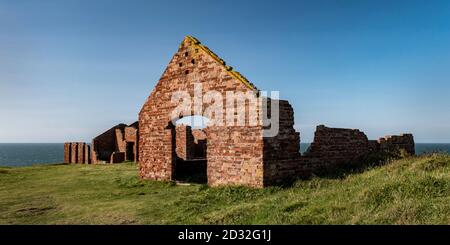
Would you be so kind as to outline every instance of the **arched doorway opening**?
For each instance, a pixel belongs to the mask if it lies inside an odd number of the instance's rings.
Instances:
[[[175,156],[174,167],[174,177],[175,181],[201,183],[207,183],[207,138],[204,130],[207,126],[209,119],[205,117],[195,115],[181,118],[175,122],[173,140],[175,147],[173,147],[173,155]]]

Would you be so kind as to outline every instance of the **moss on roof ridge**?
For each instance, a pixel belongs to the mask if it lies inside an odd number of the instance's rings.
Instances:
[[[192,36],[188,35],[185,39],[187,39],[191,41],[191,45],[197,47],[205,52],[212,58],[225,68],[226,70],[230,75],[238,80],[251,89],[257,92],[259,92],[259,91],[256,86],[252,83],[244,76],[239,72],[235,70],[232,69],[234,68],[225,64],[227,63],[206,46],[201,43],[198,39]]]

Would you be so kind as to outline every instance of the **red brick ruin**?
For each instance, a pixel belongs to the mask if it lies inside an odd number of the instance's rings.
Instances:
[[[90,153],[91,155],[90,147],[89,145],[83,142],[72,142],[68,143],[64,143],[64,162],[67,163],[75,163],[86,164],[90,164],[91,162]]]
[[[92,161],[94,164],[101,163],[119,163],[125,161],[137,161],[138,157],[138,147],[137,143],[138,133],[138,121],[128,126],[125,124],[120,124],[115,126],[96,137],[92,141]]]
[[[240,185],[255,187],[262,187],[279,184],[288,180],[307,177],[316,172],[326,169],[360,163],[372,154],[403,151],[407,154],[415,155],[413,135],[409,134],[385,137],[375,141],[369,140],[363,132],[355,129],[347,129],[329,128],[322,125],[318,126],[315,134],[314,141],[304,154],[300,154],[300,134],[294,130],[294,110],[287,100],[278,100],[279,110],[279,133],[273,137],[265,137],[263,132],[266,127],[264,119],[259,116],[256,125],[232,126],[208,126],[202,130],[186,125],[173,124],[170,116],[177,104],[171,101],[173,93],[180,91],[186,91],[193,97],[195,83],[201,83],[203,95],[209,91],[217,91],[224,99],[228,91],[239,92],[251,92],[259,97],[259,90],[243,76],[231,67],[195,38],[187,36],[181,44],[139,113],[139,122],[131,125],[119,124],[95,138],[92,143],[91,163],[112,163],[130,160],[139,162],[141,179],[170,181],[175,180],[190,180],[193,175],[201,175],[200,179],[211,186]],[[65,143],[65,162],[72,163],[80,161],[73,161],[73,143]],[[182,113],[181,117],[197,116],[195,111]],[[244,119],[247,123],[251,118],[249,112]],[[208,103],[201,101],[206,108]],[[248,101],[246,105],[254,102]],[[266,106],[270,109],[270,103]]]
[[[274,137],[263,137],[263,123],[253,126],[208,126],[202,132],[202,140],[206,141],[203,147],[204,153],[195,155],[196,139],[194,132],[190,127],[173,125],[169,116],[176,106],[171,100],[171,95],[177,91],[187,91],[193,96],[194,83],[201,82],[204,93],[211,90],[218,91],[225,97],[226,91],[243,92],[251,91],[258,93],[257,88],[239,73],[235,71],[210,50],[193,37],[186,37],[173,57],[156,86],[142,108],[139,117],[140,174],[143,179],[164,180],[178,180],[188,165],[204,166],[207,183],[212,186],[229,185],[240,185],[260,187],[281,183],[288,179],[308,176],[320,168],[354,163],[361,160],[376,151],[398,149],[404,149],[410,154],[414,154],[414,143],[412,135],[395,136],[379,141],[369,141],[364,133],[357,130],[327,128],[323,126],[318,126],[313,144],[303,157],[300,153],[300,135],[294,130],[294,111],[288,101],[279,100],[279,134]],[[194,116],[193,112],[181,116]]]
[[[105,163],[120,163],[126,161],[138,161],[138,121],[128,126],[125,124],[120,124],[111,128],[93,139],[92,144],[71,142],[65,143],[64,150],[64,163],[90,163],[94,164]],[[80,151],[74,151],[74,148],[81,145],[85,146],[84,151],[85,155],[82,161],[75,159],[80,159]]]

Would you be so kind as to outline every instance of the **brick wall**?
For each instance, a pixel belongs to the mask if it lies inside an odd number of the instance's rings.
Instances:
[[[199,129],[192,129],[192,133],[194,140],[193,158],[198,159],[206,159],[207,157],[206,153],[207,151],[207,137],[206,133],[203,130]]]
[[[78,147],[77,154],[78,152],[77,161],[76,163],[84,163],[85,151],[84,153],[85,149],[85,145],[87,144],[83,143],[80,143],[76,146]]]
[[[110,162],[111,154],[116,151],[117,151],[117,146],[116,129],[122,129],[126,127],[128,125],[124,124],[120,124],[111,128],[93,139],[92,144],[92,154],[96,156],[91,157],[97,160],[92,162],[94,163],[98,163],[102,161],[106,162]]]
[[[118,161],[118,160],[113,161],[113,159],[120,159],[120,157],[113,158],[111,157],[113,153],[124,153],[124,160],[138,161],[138,139],[139,135],[138,130],[138,123],[136,122],[128,126],[125,124],[120,124],[115,126],[94,138],[92,143],[93,147],[92,156],[92,162],[95,163],[105,162],[106,163],[114,163]],[[128,147],[132,146],[131,152],[129,152]]]
[[[287,100],[279,100],[279,132],[277,136],[264,138],[264,185],[270,185],[285,181],[291,178],[296,177],[300,167],[299,157],[300,159],[300,134],[294,130],[294,112],[292,107]],[[270,108],[270,103],[268,103],[268,107]]]
[[[222,127],[216,126],[214,127],[207,127],[205,130],[208,137],[207,142],[207,172],[208,184],[212,186],[231,185],[245,185],[255,187],[263,187],[263,152],[262,127]]]
[[[206,159],[206,147],[207,139],[206,135],[204,131],[199,129],[193,129],[189,126],[185,125],[178,125],[175,127],[176,137],[176,151],[177,157],[184,160],[201,159]]]
[[[90,146],[87,144],[83,142],[67,142],[65,143],[64,144],[64,162],[67,163],[80,163],[89,164],[91,163],[90,156]]]
[[[179,91],[186,91],[193,97],[194,83],[200,82],[203,87],[203,93],[213,90],[219,92],[225,99],[227,91],[242,92],[252,91],[256,93],[256,88],[213,53],[194,39],[186,36],[139,113],[139,145],[140,175],[142,179],[165,180],[173,180],[175,176],[175,165],[177,156],[188,160],[191,156],[190,142],[204,141],[206,145],[207,169],[208,184],[213,186],[228,185],[243,185],[259,187],[275,184],[293,178],[310,176],[314,172],[324,168],[332,168],[361,161],[371,153],[383,150],[402,148],[414,154],[414,141],[412,135],[405,135],[386,138],[376,141],[369,141],[364,133],[356,129],[347,129],[329,128],[322,125],[317,127],[314,140],[307,152],[301,157],[300,152],[300,135],[294,129],[294,112],[292,107],[287,101],[279,100],[280,114],[279,135],[269,138],[263,137],[263,124],[261,118],[258,118],[258,124],[253,126],[211,126],[204,129],[205,135],[186,127],[176,127],[172,124],[170,115],[177,105],[171,102],[172,93]],[[196,112],[184,112],[183,116],[191,116]],[[251,118],[246,117],[246,123]]]
[[[415,154],[415,146],[414,139],[412,134],[401,134],[403,135],[385,136],[384,138],[380,138],[378,141],[380,151],[382,151],[394,153],[399,153],[399,151],[404,150],[406,154],[413,155]]]
[[[84,144],[84,156],[83,163],[86,164],[91,164],[91,150],[89,145],[85,143]]]
[[[362,132],[356,129],[349,129],[331,128],[319,125],[316,130],[314,140],[310,147],[300,159],[300,167],[297,173],[298,176],[307,176],[312,173],[326,169],[332,169],[336,167],[353,164],[363,163],[370,154],[377,154],[385,152],[396,152],[403,150],[408,154],[415,155],[415,144],[412,134],[405,134],[394,136],[387,136],[378,140],[368,140],[366,135]]]
[[[190,126],[182,125],[177,125],[175,130],[176,134],[176,153],[178,157],[184,160],[192,159],[194,154],[194,139],[191,128]]]
[[[207,51],[192,39],[186,38],[182,43],[147,100],[143,106],[139,115],[139,141],[140,173],[142,178],[158,180],[172,180],[174,176],[175,142],[172,138],[175,130],[170,128],[170,114],[177,105],[170,102],[172,93],[176,91],[186,91],[193,97],[194,83],[201,82],[204,92],[212,90],[218,91],[225,99],[227,91],[257,91],[250,85],[241,81],[239,75],[225,66],[224,62]],[[208,180],[209,185],[239,185],[262,186],[262,149],[263,141],[260,127],[251,128],[244,126],[206,128],[207,136]],[[181,116],[191,116],[195,113],[189,113]],[[234,141],[230,136],[235,137]]]
[[[364,133],[356,129],[351,129],[329,128],[321,125],[317,127],[314,138],[314,141],[304,155],[305,161],[309,160],[312,165],[316,164],[318,168],[324,167],[325,168],[331,168],[343,165],[356,163],[365,159],[370,151],[368,138]]]
[[[125,152],[126,150],[125,133],[125,127],[121,128],[116,128],[115,131],[115,142],[116,146],[115,148],[115,152]]]
[[[74,142],[72,143],[71,144],[71,150],[70,148],[71,154],[70,152],[71,159],[69,163],[77,163],[78,159],[78,143]]]
[[[202,140],[206,140],[207,138],[206,134],[203,130],[199,129],[192,129],[192,134],[194,138],[194,142],[198,143],[198,142]]]
[[[132,156],[128,156],[128,151],[126,148],[125,155],[125,159],[128,161],[133,161],[137,162],[139,160],[138,147],[138,139],[139,135],[138,130],[138,124],[137,122],[125,128],[124,137],[124,141],[128,144],[132,143],[133,147],[132,151],[133,151]]]
[[[126,127],[125,130],[125,136],[124,140],[130,142],[136,142],[137,140],[137,128],[131,127]]]
[[[67,142],[65,143],[64,144],[64,163],[70,163],[71,161],[71,143]]]

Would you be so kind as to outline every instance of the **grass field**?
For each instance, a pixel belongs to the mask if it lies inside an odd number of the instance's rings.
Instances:
[[[363,172],[356,172],[338,176],[316,177],[306,181],[298,181],[291,187],[273,187],[262,189],[238,187],[210,188],[204,185],[195,184],[188,186],[181,186],[168,182],[139,181],[137,166],[133,163],[110,165],[58,165],[15,168],[0,168],[0,224],[450,224],[450,155],[431,155],[394,161],[383,166],[373,167]]]

